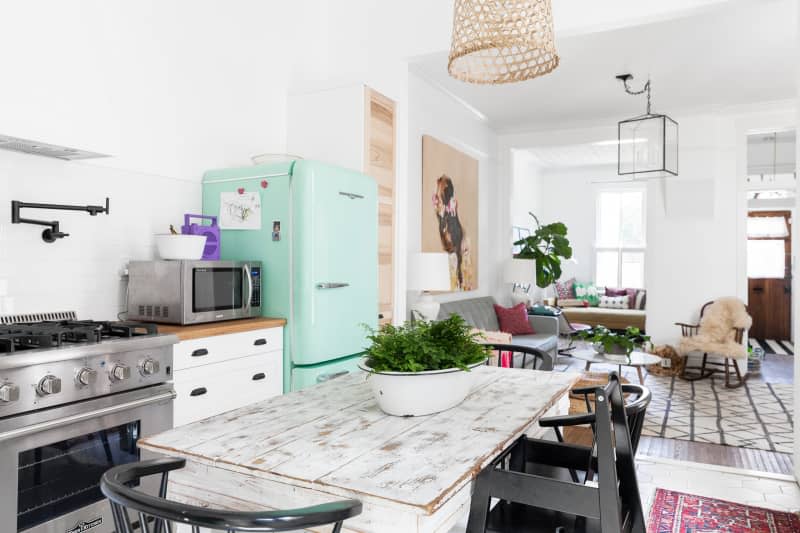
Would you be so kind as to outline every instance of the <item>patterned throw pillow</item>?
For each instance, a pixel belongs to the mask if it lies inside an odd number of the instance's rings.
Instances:
[[[597,306],[599,302],[598,288],[593,283],[575,283],[575,294],[576,298],[584,300],[588,302],[590,306]],[[604,294],[604,289],[603,291],[599,294]]]
[[[494,306],[501,331],[513,335],[517,335],[534,334],[535,332],[530,323],[528,317],[527,308],[524,302],[510,308],[506,308],[496,304]]]
[[[555,285],[556,295],[558,300],[567,299],[574,299],[575,297],[574,284],[575,286],[575,278],[571,278],[563,282],[559,281],[555,281]]]
[[[610,296],[602,295],[600,299],[598,307],[602,308],[619,309],[628,309],[629,305],[628,304],[629,300],[627,295],[615,296]]]
[[[642,289],[637,291],[635,299],[635,303],[634,308],[638,310],[645,310],[646,302],[646,290]]]
[[[637,289],[629,288],[612,288],[606,287],[605,292],[605,296],[627,296],[629,300],[628,303],[628,309],[635,309],[635,301],[637,292]]]

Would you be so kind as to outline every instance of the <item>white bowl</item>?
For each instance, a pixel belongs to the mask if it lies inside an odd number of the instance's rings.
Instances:
[[[202,258],[207,238],[205,235],[161,234],[155,234],[155,240],[159,256],[163,259],[172,260],[197,260]]]
[[[403,372],[377,372],[372,370],[367,363],[365,358],[359,362],[359,367],[370,374],[368,381],[379,407],[387,414],[397,416],[420,416],[434,414],[454,407],[463,402],[473,386],[477,368],[485,364],[483,361],[470,366],[471,371],[467,372],[457,368],[409,373]]]

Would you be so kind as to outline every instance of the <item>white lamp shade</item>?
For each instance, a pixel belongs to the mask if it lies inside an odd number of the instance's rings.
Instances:
[[[536,264],[534,259],[519,259],[513,258],[506,260],[504,267],[504,282],[508,283],[528,285],[532,283],[535,276],[535,272]]]
[[[451,291],[449,258],[447,253],[415,253],[410,255],[408,269],[408,289],[422,291]]]

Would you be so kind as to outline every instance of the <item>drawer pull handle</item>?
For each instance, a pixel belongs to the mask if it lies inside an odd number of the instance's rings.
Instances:
[[[251,377],[253,381],[257,381],[262,380],[266,378],[266,374],[264,373],[257,373]]]
[[[191,355],[193,357],[198,357],[208,355],[208,350],[204,348],[194,350]]]
[[[267,340],[263,338],[259,338],[254,341],[254,345],[258,346],[265,345],[267,344]]]
[[[193,397],[199,396],[203,395],[207,393],[207,389],[204,387],[200,387],[195,389],[190,392],[190,396]]]

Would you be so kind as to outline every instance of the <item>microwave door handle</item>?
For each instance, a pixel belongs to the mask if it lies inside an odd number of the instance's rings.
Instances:
[[[251,271],[249,265],[245,264],[243,267],[244,275],[247,281],[248,292],[245,300],[245,304],[244,309],[249,311],[251,307],[251,301],[253,289],[253,284],[251,275]]]

